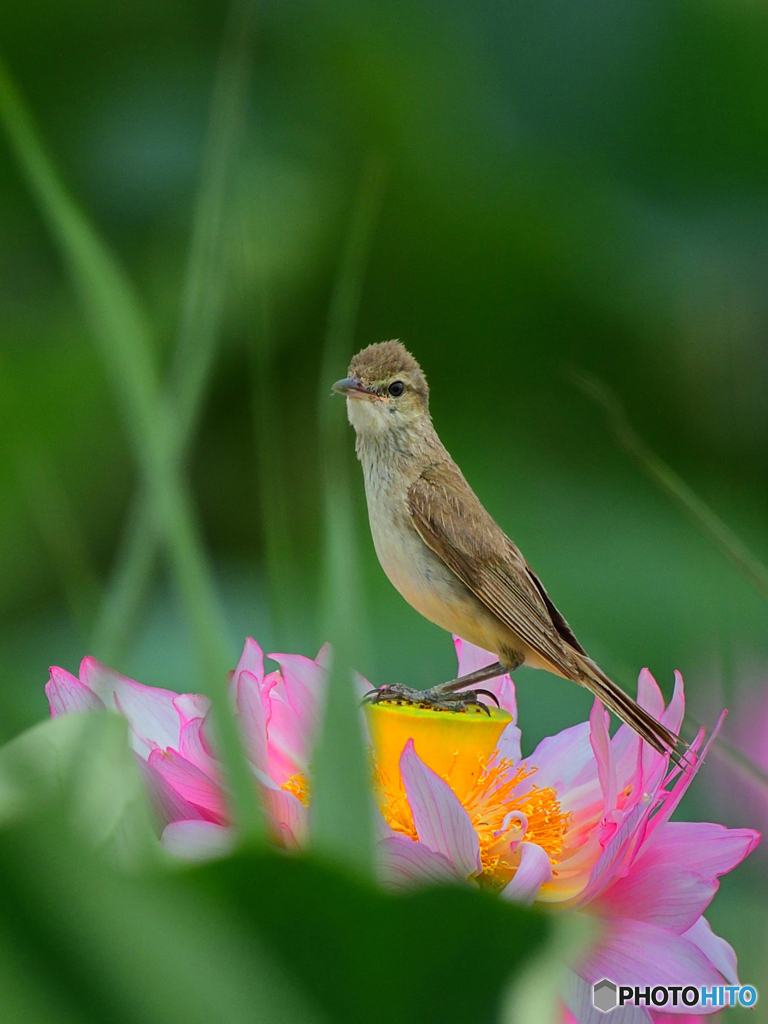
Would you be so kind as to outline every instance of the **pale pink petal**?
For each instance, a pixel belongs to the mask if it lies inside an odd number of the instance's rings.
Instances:
[[[676,985],[708,986],[723,984],[723,978],[698,946],[688,938],[673,934],[651,923],[626,920],[605,921],[605,928],[578,968],[578,974],[591,985],[604,978],[619,979],[617,983],[635,986]]]
[[[603,893],[619,874],[642,839],[650,811],[653,805],[649,803],[639,802],[624,816],[616,831],[602,851],[590,874],[588,883],[575,902],[581,905],[586,905]]]
[[[312,731],[299,720],[276,686],[271,695],[271,715],[267,731],[268,741],[268,756],[269,774],[277,783],[284,783],[291,775],[308,773],[309,753]]]
[[[326,664],[330,654],[330,647],[325,644],[314,661],[300,655],[274,654],[268,655],[281,665],[282,675],[270,695],[271,717],[268,728],[268,743],[274,745],[282,758],[299,766],[293,770],[305,771],[317,732],[322,704],[324,700],[327,682]]]
[[[245,671],[249,672],[261,683],[264,677],[263,651],[253,638],[247,638],[238,664],[233,674],[233,681],[237,682],[240,672]]]
[[[268,656],[280,665],[285,685],[285,693],[289,703],[295,714],[302,720],[309,719],[316,725],[321,701],[324,696],[327,674],[325,664],[329,654],[329,646],[325,644],[314,661],[301,655],[275,653]]]
[[[686,938],[691,940],[700,949],[713,965],[723,976],[729,984],[736,985],[740,984],[738,976],[736,955],[733,949],[727,941],[714,933],[706,919],[702,916],[685,934]]]
[[[627,875],[614,882],[591,906],[602,916],[633,919],[652,923],[677,934],[682,934],[698,919],[717,891],[718,884],[714,877],[704,878],[680,863],[642,858],[635,862]]]
[[[565,792],[572,786],[581,772],[588,767],[591,773],[596,776],[596,766],[593,751],[590,742],[590,722],[583,722],[542,740],[527,760],[528,765],[537,766],[536,783],[538,787],[554,787],[558,793]]]
[[[474,645],[454,634],[453,638],[458,660],[458,677],[464,676],[499,661],[498,656]],[[517,719],[517,711],[516,696],[514,684],[509,674],[505,673],[479,685],[493,693],[497,698],[502,709],[507,711],[516,723]]]
[[[173,698],[173,704],[179,714],[181,728],[188,721],[197,718],[205,718],[210,710],[211,702],[209,698],[203,695],[197,694],[181,694]]]
[[[501,893],[502,897],[526,905],[532,905],[542,885],[552,879],[552,867],[548,856],[544,850],[536,844],[524,841],[520,845],[521,856],[520,863],[514,876]]]
[[[161,842],[167,851],[178,858],[194,862],[205,862],[225,856],[233,849],[235,840],[234,829],[207,821],[195,820],[185,820],[169,824],[162,833]]]
[[[760,833],[751,829],[729,829],[719,824],[699,822],[664,822],[654,832],[642,852],[642,862],[654,860],[662,864],[677,863],[684,865],[690,870],[704,876],[713,878],[729,872],[741,862],[760,842]]]
[[[104,703],[89,687],[82,683],[75,677],[61,668],[51,666],[49,682],[45,685],[45,692],[48,699],[52,717],[62,714],[91,710],[101,709],[105,707]]]
[[[482,868],[478,838],[467,813],[448,784],[422,761],[416,753],[413,740],[409,738],[400,757],[400,770],[419,840],[431,849],[444,855],[459,874],[465,877],[473,877],[481,873]]]
[[[268,771],[267,739],[267,726],[259,678],[248,670],[241,670],[236,678],[236,700],[239,724],[245,740],[248,756],[252,763],[262,771]]]
[[[605,813],[611,812],[616,806],[617,786],[612,747],[608,730],[608,713],[596,697],[590,717],[590,742],[596,758],[598,776],[604,800]]]
[[[357,671],[352,672],[354,689],[358,699],[362,700],[363,697],[372,690],[375,689],[369,681]]]
[[[684,684],[682,676],[679,671],[675,670],[674,675],[675,682],[673,695],[668,706],[661,717],[660,722],[675,733],[678,734],[683,720],[685,704],[684,695]]]
[[[649,832],[655,831],[667,822],[678,805],[700,768],[711,746],[718,734],[727,713],[723,711],[706,743],[701,750],[705,732],[702,727],[686,753],[686,766],[682,771],[676,767],[670,774],[667,781],[679,772],[677,779],[671,789],[667,791],[649,826]]]
[[[404,891],[427,884],[438,884],[466,880],[454,868],[446,856],[429,848],[422,843],[401,835],[396,835],[381,840],[377,845],[377,864],[381,881],[391,889]]]
[[[206,819],[222,824],[226,819],[226,805],[222,789],[209,777],[174,750],[170,749],[163,750],[157,749],[151,752],[148,759],[150,765],[174,791],[198,809]]]
[[[659,720],[664,711],[664,699],[659,687],[648,668],[643,668],[639,674],[638,685],[637,702],[655,718]]]
[[[265,805],[277,837],[281,844],[290,849],[300,849],[306,844],[309,832],[309,810],[294,794],[277,786],[259,773],[257,773],[264,785],[262,792]]]
[[[80,668],[80,680],[101,698],[106,707],[119,711],[127,718],[131,729],[133,747],[142,757],[147,757],[150,751],[158,747],[178,747],[180,731],[180,717],[174,703],[180,694],[167,690],[145,686],[115,672],[92,658],[88,657],[82,660]]]
[[[194,718],[185,722],[181,729],[179,747],[179,752],[182,757],[211,778],[218,780],[219,768],[205,741],[204,729],[206,724],[204,718]]]
[[[203,819],[203,815],[200,810],[184,798],[146,761],[141,758],[137,758],[149,795],[163,825],[176,821],[190,819]]]

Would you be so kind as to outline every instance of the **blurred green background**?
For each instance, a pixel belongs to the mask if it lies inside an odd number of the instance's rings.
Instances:
[[[421,361],[431,383],[433,416],[440,435],[491,512],[520,546],[592,656],[628,688],[646,664],[669,695],[675,667],[684,673],[691,710],[710,723],[717,705],[745,699],[768,680],[768,600],[615,443],[603,412],[573,384],[572,368],[590,370],[613,388],[642,438],[736,531],[758,559],[768,561],[768,6],[751,0],[655,0],[516,3],[413,0],[258,3],[241,60],[242,118],[231,130],[221,209],[195,219],[208,138],[227,128],[209,116],[229,7],[219,2],[6,3],[2,15],[2,52],[65,182],[125,269],[146,309],[160,375],[171,380],[185,302],[215,344],[188,450],[189,480],[224,607],[233,663],[245,634],[269,649],[313,654],[323,640],[323,407],[349,353],[370,342],[398,336]],[[160,559],[136,617],[107,642],[98,631],[137,485],[136,461],[110,378],[61,255],[5,141],[0,146],[0,731],[4,740],[48,714],[43,689],[50,663],[75,671],[83,654],[109,655],[114,667],[146,683],[187,691],[205,688],[166,564]],[[356,665],[374,682],[436,683],[454,674],[451,640],[409,608],[387,583],[372,552],[351,428],[346,435],[367,630],[360,634]],[[768,888],[759,852],[724,883],[708,917],[739,953],[742,979],[768,991]],[[548,675],[522,670],[516,675],[525,748],[589,714],[590,695]],[[371,231],[358,253],[359,299],[349,334],[332,345],[334,300],[361,203]],[[714,752],[684,808],[686,815],[752,826],[736,802],[712,811],[727,761]],[[210,228],[197,279],[188,265],[199,223]]]

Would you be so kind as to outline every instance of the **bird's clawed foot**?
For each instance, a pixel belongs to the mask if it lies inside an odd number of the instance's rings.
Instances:
[[[378,704],[385,703],[393,703],[401,705],[412,705],[432,710],[461,712],[476,706],[490,717],[490,710],[486,704],[479,700],[479,695],[487,696],[499,706],[499,702],[493,693],[484,689],[478,689],[459,692],[449,688],[452,684],[442,684],[423,691],[397,684],[393,684],[369,691],[362,699],[362,703]]]

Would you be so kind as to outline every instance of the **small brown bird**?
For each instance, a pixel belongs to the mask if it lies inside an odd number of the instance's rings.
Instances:
[[[346,396],[349,420],[356,432],[356,451],[363,468],[371,531],[379,562],[393,585],[416,610],[439,626],[497,655],[499,662],[464,677],[421,691],[398,685],[384,686],[371,694],[373,702],[396,700],[446,709],[461,709],[479,703],[478,694],[493,695],[473,686],[523,665],[541,668],[585,686],[657,751],[675,755],[680,739],[636,703],[590,659],[519,550],[485,510],[438,437],[429,414],[427,381],[417,361],[397,340],[370,345],[355,356],[349,368],[349,377],[332,385],[335,391]]]

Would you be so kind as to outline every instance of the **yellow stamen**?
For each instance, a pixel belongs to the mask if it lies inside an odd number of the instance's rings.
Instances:
[[[382,816],[394,831],[414,839],[418,838],[399,770],[399,757],[408,739],[412,738],[419,757],[449,784],[467,812],[478,836],[483,872],[478,881],[493,888],[502,888],[514,877],[519,861],[518,843],[523,838],[542,847],[555,865],[561,853],[569,816],[562,814],[555,790],[524,784],[537,770],[524,764],[516,766],[495,754],[495,746],[502,731],[511,721],[509,714],[493,709],[492,716],[438,712],[410,706],[374,705],[367,712],[373,744],[375,782]]]
[[[290,775],[286,781],[281,786],[281,788],[295,795],[301,802],[305,806],[309,806],[310,799],[309,784],[306,778],[302,774],[299,773]]]

